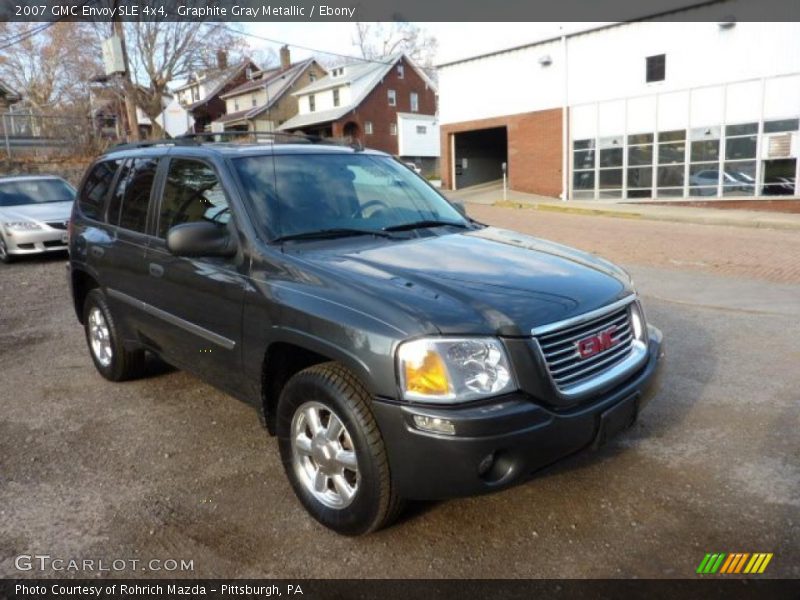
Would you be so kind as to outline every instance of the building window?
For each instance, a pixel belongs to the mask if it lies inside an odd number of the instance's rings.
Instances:
[[[417,92],[411,92],[410,97],[410,108],[411,112],[419,112],[419,98]]]
[[[396,91],[392,89],[391,89],[387,91],[388,97],[388,102],[389,106],[396,106]]]
[[[251,105],[252,107],[256,107],[257,105],[257,99],[255,95],[254,94],[251,98]]]
[[[313,82],[316,81],[316,75],[315,73],[310,71],[308,75],[309,82]]]
[[[686,130],[671,130],[658,133],[657,140],[658,162],[657,175],[657,197],[679,197],[684,195],[683,190],[685,181],[686,143]]]
[[[390,123],[390,135],[396,136],[397,134],[397,124],[395,123]]]
[[[239,104],[238,99],[235,99],[234,102],[234,111],[239,111]]]
[[[364,128],[365,134],[369,135],[373,134],[373,125],[371,121],[366,121],[364,124]]]
[[[576,199],[593,199],[595,192],[595,162],[596,158],[595,145],[595,140],[586,139],[573,141],[573,192],[572,197]]]
[[[427,126],[421,125],[417,125],[416,128],[416,133],[419,134],[423,134],[421,135],[427,134]]]
[[[398,79],[404,79],[404,66],[403,64],[399,64],[398,66],[397,64],[397,73]]]
[[[725,126],[725,135],[724,165],[721,175],[723,196],[751,196],[755,194],[756,157],[757,153],[758,122]]]
[[[620,135],[612,137],[600,138],[598,146],[599,148],[598,175],[597,175],[599,194],[599,198],[621,198],[622,194],[623,180],[623,139]]]
[[[195,86],[191,88],[191,97],[193,102],[199,100],[199,87]]]
[[[653,196],[653,149],[654,135],[649,133],[627,135],[627,158],[626,185],[628,198],[649,198]]]
[[[690,162],[689,179],[689,195],[694,196],[717,196],[720,173],[719,168],[721,127],[704,127],[692,129],[690,135],[689,158]]]
[[[656,82],[665,80],[666,62],[666,55],[664,54],[657,55],[646,57],[646,82]]]
[[[315,97],[313,94],[308,97],[309,109],[310,113],[315,111]]]
[[[339,89],[334,89],[333,92],[333,105],[337,108],[340,104],[340,94]]]

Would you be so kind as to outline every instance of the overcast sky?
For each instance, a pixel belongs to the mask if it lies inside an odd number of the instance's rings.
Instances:
[[[542,23],[471,23],[417,23],[438,39],[439,45],[437,64],[523,44],[596,25],[597,23],[554,22]],[[355,23],[249,23],[245,29],[254,34],[325,51],[350,55],[357,53],[352,43]],[[310,52],[292,47],[292,60],[307,58]],[[250,39],[251,46],[257,47],[261,44],[272,47],[276,47],[256,39]]]

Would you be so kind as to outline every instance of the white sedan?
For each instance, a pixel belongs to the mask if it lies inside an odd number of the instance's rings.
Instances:
[[[0,262],[7,263],[12,261],[15,256],[67,250],[69,219],[75,195],[75,189],[63,179],[53,176],[21,176],[0,178]]]

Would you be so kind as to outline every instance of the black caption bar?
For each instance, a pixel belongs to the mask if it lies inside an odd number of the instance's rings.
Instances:
[[[0,580],[0,598],[60,600],[70,598],[75,600],[94,598],[115,599],[148,598],[156,599],[191,598],[199,599],[238,598],[294,598],[306,600],[355,600],[361,598],[447,600],[529,600],[536,598],[590,599],[594,600],[647,598],[648,600],[701,598],[705,600],[769,599],[774,600],[796,600],[800,595],[800,580],[744,579],[707,578],[690,580],[285,580],[56,580]]]
[[[734,19],[741,21],[800,21],[800,2],[795,0],[503,0],[492,2],[481,0],[239,0],[3,0],[0,10],[0,20],[37,22],[58,20],[103,22],[114,20],[175,21],[192,20],[249,22],[296,21],[425,21],[458,22],[540,21],[601,22],[652,19],[678,21],[720,21]]]

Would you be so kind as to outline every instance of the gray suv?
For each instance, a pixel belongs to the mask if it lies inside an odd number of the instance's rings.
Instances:
[[[601,442],[630,425],[653,393],[663,357],[662,334],[649,324],[627,273],[602,259],[545,240],[477,223],[396,159],[383,153],[338,145],[298,143],[225,144],[188,142],[120,147],[98,158],[81,183],[71,219],[69,280],[76,314],[84,328],[90,355],[101,375],[114,382],[143,375],[147,351],[253,405],[266,428],[276,437],[287,476],[301,504],[322,524],[345,535],[365,534],[391,522],[406,499],[439,499],[494,491],[519,482],[555,460]]]

